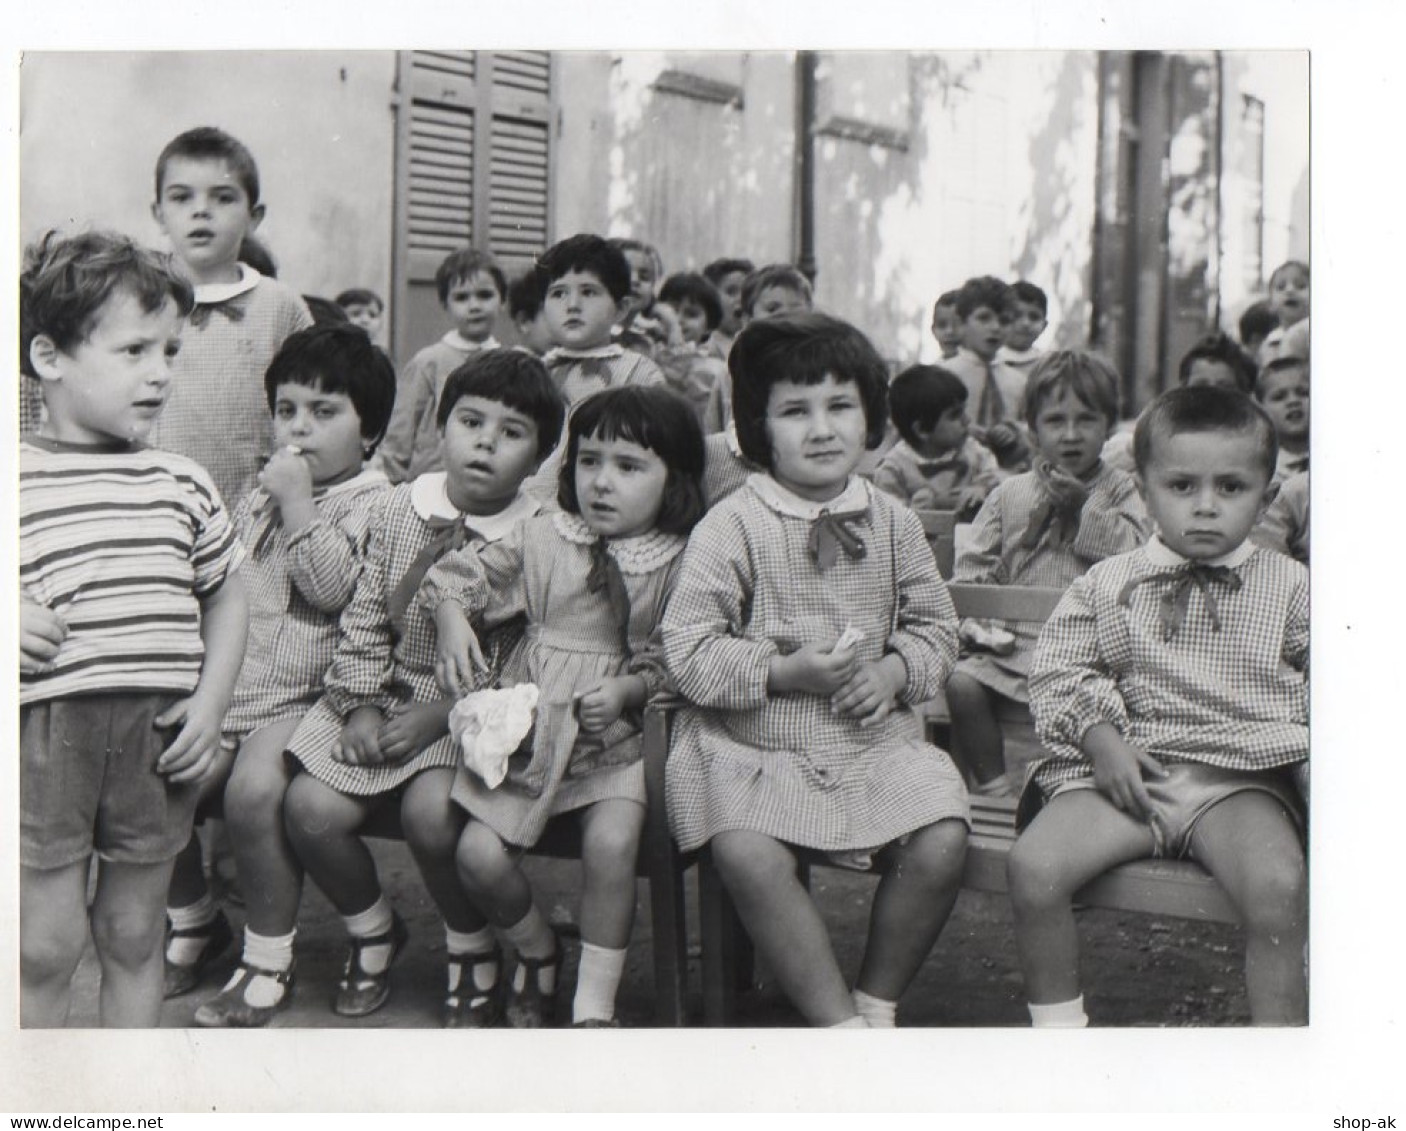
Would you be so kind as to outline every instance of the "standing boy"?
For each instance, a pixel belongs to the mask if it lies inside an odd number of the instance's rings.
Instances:
[[[970,412],[975,434],[980,440],[992,425],[1004,420],[1019,420],[1023,414],[1024,376],[998,359],[998,353],[1005,342],[1008,316],[1009,287],[992,275],[969,279],[957,293],[957,314],[961,321],[961,344],[956,357],[947,360],[945,367],[960,378],[968,389]]]

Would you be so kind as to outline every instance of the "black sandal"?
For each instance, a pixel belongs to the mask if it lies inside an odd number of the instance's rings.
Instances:
[[[509,1027],[519,1029],[541,1028],[555,1021],[555,1003],[560,986],[563,951],[560,938],[554,933],[555,953],[545,958],[529,958],[518,955],[518,965],[526,972],[522,991],[516,990],[516,977],[508,983],[506,1017]],[[547,970],[553,972],[553,989],[549,992],[542,989],[542,973]]]
[[[492,950],[481,954],[452,954],[448,956],[449,990],[444,1003],[443,1024],[445,1028],[487,1028],[496,1026],[503,1018],[503,977],[504,963],[501,948],[495,945]],[[497,972],[492,985],[485,990],[479,989],[473,973],[481,965],[495,965]]]
[[[202,980],[206,968],[228,948],[234,940],[232,927],[224,912],[220,911],[212,921],[197,927],[177,929],[168,926],[163,954],[163,998],[167,999],[184,995],[197,987]],[[164,956],[171,938],[198,938],[203,940],[194,962],[187,964],[177,964]]]
[[[334,1012],[341,1016],[358,1017],[367,1015],[382,1007],[389,995],[389,974],[391,966],[408,939],[408,928],[399,915],[393,912],[392,926],[388,931],[372,936],[351,938],[342,976],[333,1005]],[[385,966],[379,974],[366,971],[362,964],[363,951],[372,947],[388,945],[390,952]]]

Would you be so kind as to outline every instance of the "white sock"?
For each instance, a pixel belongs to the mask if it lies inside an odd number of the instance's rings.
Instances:
[[[573,1024],[589,1020],[613,1020],[615,1011],[615,999],[626,961],[627,950],[601,947],[583,940],[578,973],[578,981],[573,1003]]]
[[[371,907],[357,914],[342,917],[347,931],[353,938],[366,938],[389,933],[393,922],[392,909],[382,894]],[[369,974],[383,973],[391,960],[392,946],[389,942],[365,948],[361,951],[360,966]]]
[[[204,928],[214,923],[220,910],[208,890],[200,899],[187,907],[167,909],[173,930],[187,930]],[[186,937],[171,937],[167,939],[166,959],[176,965],[194,965],[207,939],[201,935]]]
[[[283,936],[262,936],[245,927],[244,932],[243,961],[257,970],[286,972],[292,967],[294,941],[297,929]],[[259,1008],[270,1008],[280,1001],[288,990],[274,978],[256,972],[244,987],[243,998],[247,1004]],[[231,988],[240,974],[237,969],[225,989]]]
[[[556,952],[556,940],[548,922],[534,904],[519,922],[502,930],[502,936],[513,948],[520,958],[546,959]],[[526,973],[520,963],[514,971],[513,982],[515,990],[521,991],[525,986]],[[552,992],[555,988],[553,972],[543,969],[540,982],[545,992]]]
[[[829,1026],[831,1028],[870,1028],[869,1022],[861,1015],[857,1015],[853,1017]]]
[[[486,926],[475,932],[462,932],[454,931],[446,925],[445,931],[447,951],[451,961],[448,992],[452,994],[458,991],[459,967],[452,962],[456,957],[485,955],[493,952],[496,944],[496,937],[491,926]],[[498,963],[478,963],[473,966],[474,989],[480,993],[492,988],[498,977]]]
[[[1088,1018],[1084,1011],[1083,999],[1081,995],[1073,1000],[1063,1002],[1044,1004],[1028,1003],[1033,1028],[1082,1028],[1088,1026]]]
[[[895,1028],[897,1003],[869,995],[856,988],[852,992],[852,998],[858,1014],[865,1019],[871,1028]]]

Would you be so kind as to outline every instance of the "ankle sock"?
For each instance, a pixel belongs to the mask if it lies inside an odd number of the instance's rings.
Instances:
[[[446,947],[450,960],[448,993],[453,994],[458,992],[461,967],[453,963],[453,959],[467,956],[479,956],[493,953],[496,945],[496,937],[490,925],[473,932],[458,932],[445,925]],[[488,991],[497,983],[499,963],[476,963],[472,968],[473,989],[480,994]]]
[[[502,930],[503,937],[513,948],[520,958],[542,959],[551,957],[556,951],[556,939],[546,919],[534,904],[520,921]],[[555,991],[555,974],[549,969],[543,969],[539,981],[544,991],[549,993]],[[514,972],[513,979],[514,989],[520,992],[525,987],[526,971],[520,963]]]
[[[601,947],[582,940],[577,986],[573,1002],[573,1025],[588,1020],[613,1020],[615,1011],[615,1000],[627,956],[627,950]]]
[[[853,1017],[829,1026],[831,1028],[869,1028],[870,1026],[867,1020],[861,1015],[857,1015]]]
[[[262,936],[246,928],[244,934],[243,962],[254,969],[284,972],[291,969],[293,961],[293,945],[297,930],[282,936]],[[260,973],[253,973],[244,986],[242,996],[247,1005],[257,1008],[270,1008],[277,1005],[289,990],[276,979]],[[241,975],[238,968],[224,989],[230,990]]]
[[[367,910],[350,916],[343,916],[343,922],[350,936],[361,939],[387,934],[391,931],[393,920],[391,907],[382,894]],[[383,973],[389,965],[392,955],[392,944],[389,940],[384,943],[362,949],[360,959],[361,968],[367,973],[373,975]]]
[[[1042,1004],[1028,1003],[1033,1028],[1077,1028],[1088,1027],[1088,1018],[1084,1011],[1082,994],[1073,1000],[1056,1003]]]
[[[208,890],[200,899],[187,907],[167,909],[173,930],[199,930],[212,926],[221,912]],[[176,965],[194,966],[207,940],[207,934],[202,933],[192,936],[180,937],[168,936],[165,954],[167,960]]]
[[[897,1003],[869,995],[856,988],[852,992],[852,997],[857,1013],[865,1019],[871,1028],[896,1028],[896,1013]]]

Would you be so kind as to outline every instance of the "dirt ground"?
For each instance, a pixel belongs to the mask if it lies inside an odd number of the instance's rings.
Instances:
[[[1248,1023],[1242,976],[1243,936],[1236,927],[1089,909],[1080,913],[1086,1006],[1093,1023],[1103,1026],[1236,1026]],[[342,960],[343,938],[340,923],[327,901],[312,887],[305,895],[298,944],[298,975],[293,1005],[274,1020],[274,1027],[437,1028],[445,977],[443,931],[403,844],[376,840],[375,849],[387,895],[411,926],[412,940],[394,968],[391,1001],[375,1015],[355,1021],[334,1016],[329,1007]],[[1006,1027],[1027,1025],[1009,905],[1005,897],[964,891],[933,953],[900,1006],[899,1025],[935,1027]],[[842,967],[853,975],[859,966],[874,878],[832,869],[816,869],[811,886],[830,926]],[[620,1020],[630,1027],[653,1025],[651,941],[647,886],[641,883],[639,913],[618,1003]],[[574,862],[533,859],[528,863],[542,907],[556,919],[568,917],[575,906],[580,866]],[[762,1027],[797,1026],[801,1020],[772,984],[764,983],[739,1000],[740,1025]],[[166,1002],[161,1020],[164,1027],[188,1027],[198,1005],[222,987],[237,956],[233,948],[207,971],[203,984],[189,995]],[[80,968],[70,1025],[89,1028],[97,1023],[97,965],[90,952]],[[578,945],[570,939],[559,1021],[568,1023]],[[699,964],[694,944],[689,965],[691,1023],[701,1024]],[[691,937],[697,942],[691,874],[688,901]],[[239,907],[227,909],[237,929],[243,922]]]

